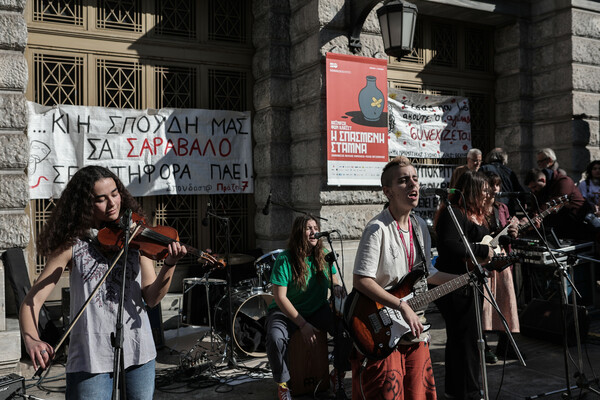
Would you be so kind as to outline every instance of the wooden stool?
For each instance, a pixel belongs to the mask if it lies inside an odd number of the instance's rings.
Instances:
[[[288,347],[288,356],[290,375],[289,387],[293,395],[312,394],[318,385],[318,392],[327,390],[329,387],[329,372],[328,359],[327,336],[325,330],[316,334],[317,340],[315,346],[307,345],[304,341],[301,333],[298,329],[291,337]]]

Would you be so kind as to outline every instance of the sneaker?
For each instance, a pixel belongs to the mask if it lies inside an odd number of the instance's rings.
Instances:
[[[278,385],[278,399],[281,400],[292,400],[291,393],[291,392],[286,383],[283,383]]]

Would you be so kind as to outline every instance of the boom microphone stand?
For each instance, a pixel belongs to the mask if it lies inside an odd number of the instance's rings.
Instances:
[[[124,340],[123,333],[123,323],[124,303],[127,272],[128,253],[130,236],[130,229],[125,229],[125,238],[123,252],[123,257],[121,281],[121,289],[115,332],[111,333],[111,343],[114,348],[113,371],[113,380],[112,399],[126,398],[126,384],[124,364],[123,353],[123,344]],[[129,209],[125,211],[126,227],[131,226],[132,211]]]
[[[339,327],[340,317],[338,313],[335,309],[335,303],[336,301],[334,293],[333,274],[333,265],[335,264],[337,270],[340,277],[341,285],[343,288],[345,293],[347,293],[342,272],[339,267],[337,256],[333,248],[331,237],[331,233],[335,232],[340,233],[336,230],[335,230],[326,235],[331,251],[325,256],[325,260],[329,263],[330,283],[330,288],[332,297],[334,304],[334,349],[336,350],[334,353],[334,360],[339,354],[340,349],[338,344],[339,342],[340,335],[345,335],[345,332],[339,332],[338,327]],[[346,400],[347,398],[346,394],[340,385],[338,385],[338,389],[335,393],[335,400]],[[340,382],[342,378],[342,371],[337,370],[337,382]],[[343,312],[342,307],[340,307],[340,312]],[[343,304],[341,300],[339,304]]]
[[[518,198],[516,198],[517,203],[524,214],[549,253],[556,267],[555,276],[559,278],[561,289],[561,315],[563,322],[562,328],[563,332],[563,355],[564,359],[566,387],[564,388],[528,397],[526,399],[535,399],[559,393],[563,393],[563,398],[570,399],[574,398],[572,392],[573,389],[586,389],[600,396],[600,391],[590,387],[589,382],[586,378],[583,372],[581,349],[581,345],[577,304],[576,298],[581,296],[571,279],[569,269],[577,263],[572,260],[565,266],[558,261],[555,256],[555,251],[550,248],[546,238],[542,235],[525,210]],[[578,363],[579,371],[575,373],[576,381],[576,385],[571,386],[569,372],[569,356],[567,332],[566,310],[568,303],[566,281],[570,284],[572,289],[572,306],[573,320],[575,327],[575,338],[578,350]]]
[[[231,247],[230,218],[217,215],[208,209],[205,215],[215,218],[224,224],[226,229],[226,262],[227,280],[228,302],[228,307],[227,330],[225,351],[222,360],[227,362],[227,366],[233,368],[237,368],[238,364],[235,357],[233,339],[234,341],[233,322],[232,295],[232,282],[231,265],[229,261]]]

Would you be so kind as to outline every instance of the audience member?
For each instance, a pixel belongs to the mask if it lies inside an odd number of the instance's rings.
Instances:
[[[481,166],[482,160],[482,151],[476,148],[473,148],[468,151],[467,156],[467,164],[457,167],[453,172],[450,183],[450,188],[455,188],[458,181],[461,175],[468,170],[472,171],[477,172]]]
[[[579,183],[578,187],[583,196],[592,207],[596,216],[600,216],[600,160],[596,160],[589,163],[586,168],[584,180]]]
[[[502,148],[498,147],[492,150],[486,155],[485,164],[481,166],[481,171],[487,174],[492,173],[497,175],[501,181],[500,191],[505,192],[521,192],[524,190],[513,170],[507,166],[508,160],[508,155]],[[511,215],[514,215],[517,210],[517,206],[516,199],[500,198],[497,200],[507,205]]]
[[[547,168],[553,171],[557,171],[563,175],[568,175],[564,169],[559,168],[559,164],[557,160],[555,152],[550,148],[543,148],[537,152],[536,159],[537,157],[537,164],[538,168],[542,169]]]

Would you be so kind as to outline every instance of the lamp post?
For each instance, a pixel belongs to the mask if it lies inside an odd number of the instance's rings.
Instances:
[[[416,5],[403,0],[386,1],[377,11],[386,54],[399,58],[411,52],[412,48],[416,23],[416,19],[418,11]],[[350,37],[349,46],[351,50],[355,53],[361,50],[360,35],[364,22],[370,12],[381,0],[355,0],[351,2],[352,33]]]

